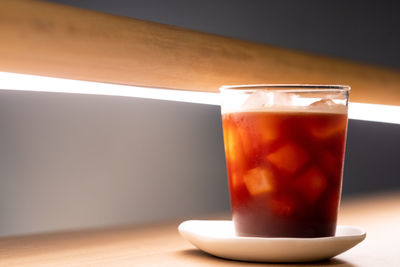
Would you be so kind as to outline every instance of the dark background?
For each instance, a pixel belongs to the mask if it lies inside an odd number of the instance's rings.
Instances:
[[[400,2],[387,0],[382,1],[340,0],[305,0],[299,1],[285,0],[139,0],[53,0],[51,1],[118,15],[146,20],[232,37],[283,47],[357,60],[363,62],[383,65],[400,68]]]

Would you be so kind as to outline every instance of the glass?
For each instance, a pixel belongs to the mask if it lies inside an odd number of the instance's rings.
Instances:
[[[350,86],[338,85],[247,85],[245,86],[225,86],[220,88],[222,99],[221,107],[226,161],[232,213],[232,217],[238,236],[281,237],[322,237],[335,235],[337,216],[341,193],[347,126],[347,109]]]

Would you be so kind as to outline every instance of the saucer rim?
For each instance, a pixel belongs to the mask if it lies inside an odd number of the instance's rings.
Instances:
[[[309,238],[295,238],[285,237],[281,238],[271,237],[246,237],[232,236],[232,227],[226,234],[226,236],[209,234],[203,231],[196,231],[195,227],[191,228],[190,224],[194,222],[207,223],[217,222],[228,223],[233,227],[233,220],[188,220],[182,222],[178,228],[179,232],[183,238],[199,249],[207,253],[217,257],[232,260],[254,262],[277,263],[292,263],[313,262],[332,258],[345,252],[362,242],[366,237],[366,231],[360,226],[339,225],[336,227],[346,227],[359,233],[347,235],[327,237]],[[288,247],[293,248],[288,250]]]
[[[356,237],[363,237],[361,241],[365,239],[367,234],[366,230],[359,226],[349,225],[336,225],[336,234],[338,228],[350,228],[358,231],[358,234],[353,234],[337,236],[317,237],[306,238],[302,237],[265,237],[243,236],[216,236],[211,234],[195,233],[204,237],[208,237],[220,239],[224,239],[229,240],[227,239],[242,240],[251,240],[256,241],[264,240],[281,242],[286,241],[316,241],[314,242],[322,241],[326,241],[334,239],[335,240],[341,240],[352,239]],[[195,222],[224,222],[228,223],[233,224],[233,220],[200,220],[195,219],[191,220],[186,220],[180,223],[178,227],[179,232],[185,231],[184,227],[188,224]]]

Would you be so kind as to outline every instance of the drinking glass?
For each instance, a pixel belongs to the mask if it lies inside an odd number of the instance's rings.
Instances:
[[[342,85],[264,85],[224,86],[220,88],[222,99],[221,105],[226,162],[233,220],[237,234],[241,236],[274,237],[323,237],[335,235],[337,216],[341,193],[347,126],[348,99],[350,87]]]

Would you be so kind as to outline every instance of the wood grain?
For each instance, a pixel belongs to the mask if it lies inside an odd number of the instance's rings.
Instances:
[[[199,251],[178,235],[177,228],[179,222],[156,225],[150,225],[139,227],[129,226],[105,229],[98,229],[14,237],[0,238],[0,266],[248,266],[253,265],[248,263],[224,260],[209,255]],[[360,226],[367,230],[367,238],[359,245],[329,261],[297,265],[293,264],[268,264],[268,266],[330,266],[353,267],[400,266],[400,260],[398,246],[398,238],[400,234],[400,193],[393,194],[363,197],[345,200],[340,212],[339,224]]]
[[[276,83],[304,83],[347,84],[352,87],[351,101],[358,102],[400,105],[400,70],[373,66],[332,58],[268,46],[184,29],[130,18],[115,16],[47,2],[16,0],[1,0],[0,5],[0,71],[14,72],[101,82],[177,89],[207,91],[217,91],[221,85],[232,84]]]

